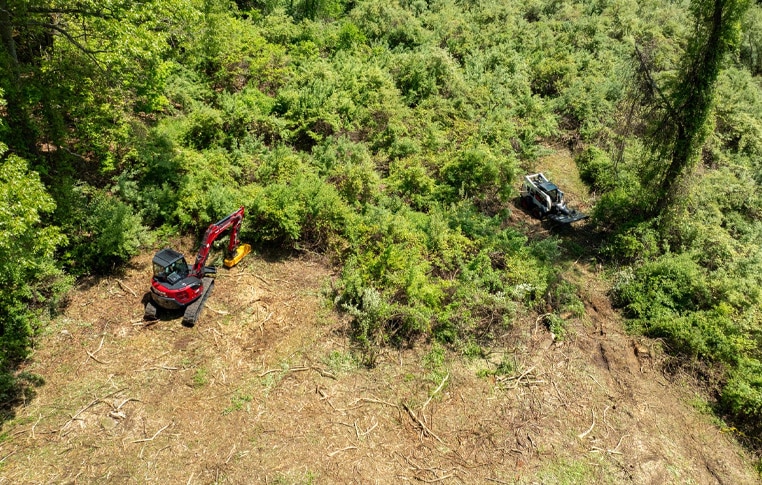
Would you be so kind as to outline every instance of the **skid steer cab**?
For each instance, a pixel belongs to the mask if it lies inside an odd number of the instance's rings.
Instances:
[[[549,219],[555,222],[563,224],[568,224],[585,219],[589,216],[573,209],[567,208],[564,197],[564,193],[553,183],[546,178],[542,172],[525,176],[522,184],[521,193],[521,205],[536,217],[542,219]]]
[[[153,273],[150,290],[150,297],[145,304],[144,320],[156,320],[159,309],[174,310],[184,310],[183,324],[187,326],[195,325],[214,284],[214,277],[217,271],[215,267],[205,266],[213,242],[230,228],[230,237],[224,266],[229,268],[239,263],[252,250],[249,244],[239,244],[238,235],[244,215],[244,206],[216,223],[209,225],[194,263],[191,267],[182,254],[170,248],[163,249],[156,253],[152,260]]]

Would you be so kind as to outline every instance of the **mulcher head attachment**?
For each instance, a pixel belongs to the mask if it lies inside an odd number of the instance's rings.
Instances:
[[[240,244],[237,248],[234,254],[228,259],[224,259],[224,265],[226,268],[230,268],[234,266],[240,262],[245,256],[251,252],[251,246],[248,244]]]

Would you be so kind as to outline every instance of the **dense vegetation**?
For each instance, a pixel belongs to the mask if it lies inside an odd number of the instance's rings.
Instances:
[[[358,0],[245,1],[201,0],[98,1],[0,0],[1,63],[0,192],[5,196],[0,215],[0,345],[0,396],[9,401],[24,378],[13,372],[75,276],[111,271],[145,245],[180,232],[199,234],[211,222],[244,204],[248,210],[242,238],[262,245],[325,252],[343,269],[333,295],[336,306],[354,316],[354,333],[369,365],[380,345],[431,337],[471,355],[523,311],[552,306],[554,331],[563,332],[558,313],[582,311],[573,287],[559,276],[566,255],[558,238],[533,241],[504,223],[518,177],[552,143],[565,143],[575,151],[582,175],[599,198],[594,219],[605,237],[602,254],[615,270],[615,298],[637,330],[662,338],[667,348],[685,361],[702,363],[719,393],[719,409],[752,428],[762,417],[761,249],[762,117],[762,7],[724,0],[678,3],[655,0],[484,2]],[[711,35],[716,7],[730,9],[718,38]],[[685,90],[697,76],[704,82],[701,93]],[[695,110],[675,118],[687,106]]]

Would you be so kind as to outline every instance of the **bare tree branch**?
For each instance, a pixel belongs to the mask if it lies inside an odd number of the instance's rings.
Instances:
[[[94,57],[95,54],[111,52],[108,50],[95,50],[87,48],[82,44],[70,33],[65,29],[55,24],[33,21],[29,21],[26,25],[35,25],[47,28],[58,32],[64,36],[70,42],[81,51],[94,59],[92,60],[98,61]]]
[[[650,90],[656,94],[670,113],[674,113],[675,110],[670,102],[661,90],[651,75],[651,72],[643,54],[636,44],[635,46],[635,50],[644,76],[648,84]]]

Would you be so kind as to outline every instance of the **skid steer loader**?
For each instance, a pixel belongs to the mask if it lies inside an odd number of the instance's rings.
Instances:
[[[521,193],[521,203],[524,208],[540,219],[549,219],[555,222],[563,224],[568,224],[585,219],[589,216],[573,209],[567,208],[564,197],[564,193],[553,183],[546,178],[542,172],[525,176],[522,184]]]

